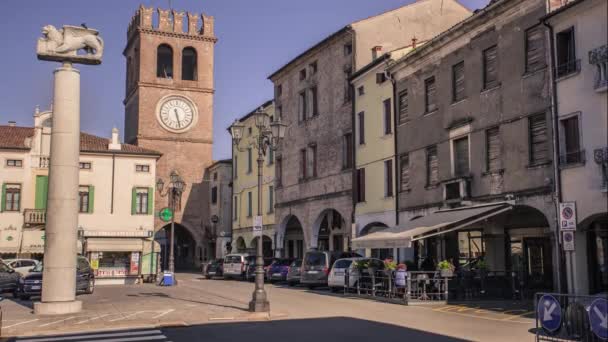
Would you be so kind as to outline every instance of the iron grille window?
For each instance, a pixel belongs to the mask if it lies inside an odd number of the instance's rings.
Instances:
[[[435,77],[431,77],[425,80],[425,109],[426,113],[434,112],[437,108],[436,101],[436,92]]]
[[[545,43],[544,30],[540,24],[527,30],[525,34],[525,40],[526,69],[525,67],[526,72],[533,72],[541,69],[546,66],[545,57]]]
[[[392,118],[391,103],[391,99],[387,99],[383,101],[383,107],[384,133],[385,135],[392,134]]]
[[[571,27],[556,34],[556,49],[557,77],[562,77],[578,71],[580,66],[577,62],[576,57],[574,28]]]
[[[391,160],[387,160],[384,162],[385,184],[385,197],[392,197],[393,195],[393,161]]]
[[[399,95],[399,123],[400,125],[406,123],[408,120],[408,91],[407,89],[402,91]]]
[[[439,182],[438,173],[438,162],[437,147],[433,146],[427,148],[426,152],[427,174],[426,176],[427,180],[427,186],[431,186],[435,185]]]
[[[530,116],[529,121],[530,156],[530,164],[535,165],[547,163],[549,160],[549,151],[546,120],[545,113]]]
[[[82,213],[88,213],[89,211],[89,187],[87,186],[83,186],[79,187],[79,212]]]
[[[469,136],[453,140],[453,149],[454,157],[453,155],[454,167],[454,175],[457,177],[465,176],[469,174],[469,141],[468,137]]]
[[[410,190],[410,171],[409,158],[409,154],[404,154],[399,157],[400,166],[400,187],[401,191],[405,191]]]
[[[359,123],[359,145],[361,145],[365,144],[365,114],[364,112],[360,112],[358,115]]]
[[[483,51],[483,84],[484,89],[489,89],[494,87],[498,85],[497,55],[497,46],[495,45]]]
[[[464,61],[456,64],[452,67],[452,82],[453,98],[453,102],[457,102],[463,100],[465,97],[466,92],[465,91],[465,84],[464,65]]]
[[[498,127],[494,127],[486,131],[486,170],[489,172],[495,172],[501,169],[501,147],[500,132]]]

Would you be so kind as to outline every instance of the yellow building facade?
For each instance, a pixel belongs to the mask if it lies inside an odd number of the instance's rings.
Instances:
[[[232,252],[247,252],[253,255],[256,251],[257,240],[253,235],[253,228],[254,218],[258,212],[258,167],[257,163],[258,153],[256,140],[259,134],[258,130],[255,124],[254,110],[241,118],[239,122],[244,125],[243,136],[238,146],[233,145],[232,154],[233,163],[232,212]],[[275,226],[274,204],[275,200],[274,188],[275,184],[275,164],[274,151],[267,149],[264,158],[263,172],[262,201],[263,246],[264,255],[269,257],[274,254]],[[268,101],[259,108],[264,111],[273,119],[275,114],[274,101]]]

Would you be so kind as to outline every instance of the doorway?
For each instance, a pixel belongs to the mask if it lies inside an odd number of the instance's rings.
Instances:
[[[536,292],[549,291],[553,289],[553,271],[551,238],[545,237],[535,237],[525,238],[510,239],[510,252],[511,270],[515,276],[524,296],[528,297],[532,295]]]

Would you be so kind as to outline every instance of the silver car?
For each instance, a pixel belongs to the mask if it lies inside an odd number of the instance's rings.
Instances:
[[[353,252],[335,252],[312,250],[305,253],[302,265],[300,281],[302,284],[312,288],[319,286],[328,286],[328,276],[332,266],[337,259],[356,257],[362,257],[358,254]]]
[[[300,282],[301,271],[302,261],[301,259],[295,259],[291,264],[288,271],[287,275],[286,280],[289,286],[294,286]]]

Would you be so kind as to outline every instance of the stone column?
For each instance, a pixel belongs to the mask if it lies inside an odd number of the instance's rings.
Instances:
[[[54,71],[54,94],[51,139],[51,155],[49,173],[49,183],[47,207],[42,295],[41,302],[34,303],[34,310],[36,314],[66,314],[80,311],[83,304],[75,299],[77,248],[78,206],[79,156],[80,114],[80,75],[78,70],[73,68],[71,62],[64,62],[62,66]]]

